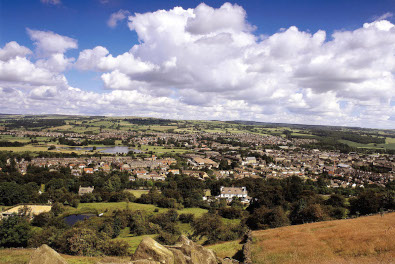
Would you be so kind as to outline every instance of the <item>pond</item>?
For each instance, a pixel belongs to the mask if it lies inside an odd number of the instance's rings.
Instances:
[[[134,149],[127,146],[111,146],[107,147],[96,147],[96,149],[103,153],[112,154],[120,153],[121,154],[126,154],[130,151],[132,151],[135,153],[140,153],[143,151],[135,149]],[[67,147],[64,149],[78,150],[82,150],[89,151],[93,150],[93,147]]]
[[[96,215],[92,214],[74,214],[66,217],[64,219],[67,225],[72,226],[79,221],[81,221],[85,219],[88,219]]]

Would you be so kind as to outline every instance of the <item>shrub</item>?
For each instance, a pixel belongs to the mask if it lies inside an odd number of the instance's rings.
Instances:
[[[26,217],[16,216],[18,215],[14,215],[4,219],[0,221],[0,247],[26,247],[27,245],[31,228]]]
[[[263,229],[274,228],[288,225],[291,223],[290,222],[284,211],[281,207],[277,207],[273,209],[268,209],[267,207],[263,206],[254,211],[254,212],[247,220],[247,225],[252,229]]]
[[[130,255],[130,248],[129,244],[125,241],[119,240],[111,240],[106,243],[105,244],[104,248],[104,252],[106,255],[115,256],[126,256]]]
[[[190,213],[184,213],[179,215],[179,220],[183,223],[192,223],[194,219],[194,214]]]
[[[105,247],[105,243],[108,238],[104,233],[98,233],[94,230],[86,228],[71,228],[60,237],[60,248],[61,252],[66,253],[71,255],[88,256],[95,256],[102,255]]]
[[[173,233],[161,230],[159,233],[158,237],[155,239],[159,242],[168,245],[173,245],[177,242],[179,235],[180,234],[173,234]]]
[[[44,212],[34,216],[34,217],[31,223],[33,225],[38,227],[42,227],[48,224],[52,218],[53,217],[53,213],[51,212]]]
[[[224,207],[226,208],[221,208],[219,211],[219,213],[222,217],[230,219],[238,219],[242,217],[242,212],[243,214],[242,208],[236,207]]]

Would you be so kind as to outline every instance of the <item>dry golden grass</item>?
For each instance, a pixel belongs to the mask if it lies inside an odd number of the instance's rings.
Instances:
[[[52,206],[48,205],[26,205],[30,210],[31,208],[31,213],[35,215],[45,212],[49,212],[51,210]],[[20,206],[13,207],[10,209],[6,211],[3,212],[5,213],[18,213],[20,209],[21,209],[25,206],[24,205],[20,205]]]
[[[268,230],[256,231],[253,232],[253,242],[252,255],[253,263],[319,263],[395,263],[395,212],[391,214],[363,217],[357,219],[329,221],[295,226],[291,226]]]

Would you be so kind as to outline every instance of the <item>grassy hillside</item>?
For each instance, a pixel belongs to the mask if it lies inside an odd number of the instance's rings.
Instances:
[[[387,214],[382,217],[379,215],[375,216],[361,217],[356,219],[331,221],[300,225],[253,232],[253,243],[252,254],[253,262],[257,264],[265,263],[394,263],[395,257],[395,213]]]
[[[253,263],[280,263],[329,263],[394,263],[395,255],[395,212],[391,214],[363,217],[357,219],[330,221],[258,231],[253,232],[253,242],[252,253]],[[27,263],[34,249],[0,249],[0,263]],[[214,250],[220,258],[235,256],[242,246],[239,240],[215,244],[206,247]],[[125,263],[130,257],[86,257],[62,255],[70,264],[99,262],[105,263],[114,262]]]

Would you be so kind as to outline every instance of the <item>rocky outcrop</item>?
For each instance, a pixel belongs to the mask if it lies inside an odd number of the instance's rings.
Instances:
[[[31,256],[29,263],[30,264],[67,264],[66,260],[58,253],[47,245],[43,243],[43,245],[36,249]]]
[[[184,236],[181,236],[175,246],[164,246],[149,237],[144,238],[132,256],[132,263],[139,264],[216,264],[220,263],[213,251],[205,248],[195,243]]]

